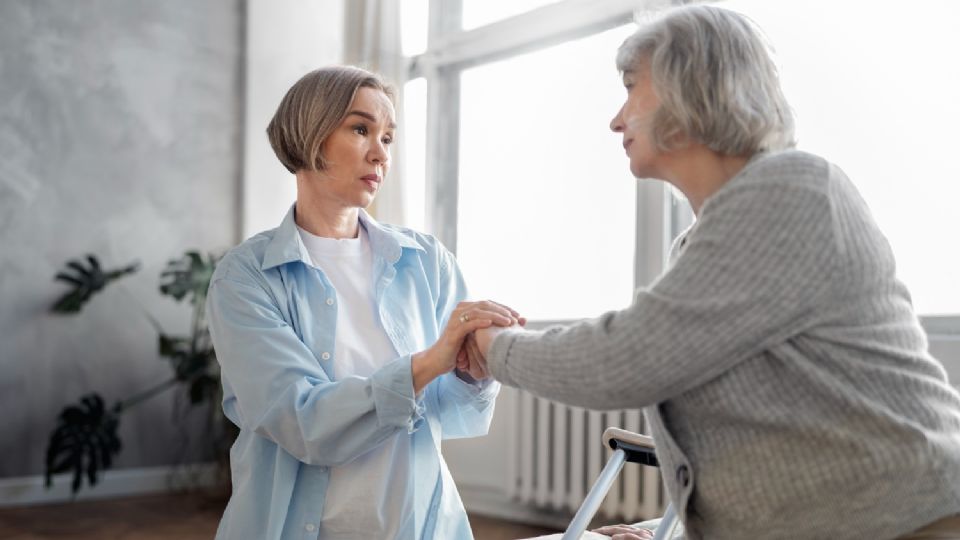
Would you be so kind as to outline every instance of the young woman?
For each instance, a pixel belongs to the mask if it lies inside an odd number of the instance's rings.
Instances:
[[[441,439],[485,435],[499,388],[480,368],[466,373],[464,337],[478,328],[519,323],[518,313],[492,302],[465,302],[466,290],[453,256],[431,236],[377,222],[363,211],[373,201],[388,172],[395,125],[392,91],[375,75],[353,67],[332,67],[308,73],[287,92],[266,132],[281,163],[297,177],[297,201],[278,228],[256,235],[230,251],[218,265],[209,290],[207,313],[222,374],[225,413],[241,430],[231,452],[233,492],[217,533],[218,539],[472,539],[462,503],[439,450]]]

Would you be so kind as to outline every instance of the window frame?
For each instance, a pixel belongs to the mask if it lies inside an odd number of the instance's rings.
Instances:
[[[546,48],[568,41],[589,36],[637,20],[637,12],[666,5],[690,3],[688,0],[564,0],[469,30],[462,30],[462,0],[429,0],[427,48],[423,53],[405,59],[408,80],[424,77],[427,84],[426,153],[426,174],[425,229],[436,236],[453,253],[457,252],[459,157],[460,76],[465,69]],[[692,222],[693,217],[688,208],[677,208],[669,188],[660,182],[638,181],[636,195],[636,237],[634,267],[634,287],[646,286],[663,271],[672,238]],[[960,314],[954,315],[920,315],[921,323],[932,341],[960,341]],[[570,321],[566,320],[542,320],[530,322],[533,328]]]
[[[426,155],[431,156],[426,163],[426,181],[425,228],[453,252],[457,253],[459,158],[460,76],[466,69],[543,49],[569,41],[593,35],[634,21],[637,10],[663,2],[654,0],[638,4],[637,0],[567,0],[543,6],[530,11],[469,30],[461,29],[462,0],[430,0],[427,47],[424,52],[407,59],[407,81],[423,77],[427,83]],[[659,182],[638,182],[636,193],[637,227],[634,270],[634,288],[648,284],[662,271],[669,246],[671,217],[666,188]],[[536,328],[569,320],[532,320],[529,327]]]

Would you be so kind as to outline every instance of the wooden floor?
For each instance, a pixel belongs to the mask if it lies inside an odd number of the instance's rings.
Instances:
[[[211,540],[214,536],[223,507],[222,501],[198,495],[157,495],[110,500],[77,502],[76,503],[0,509],[0,540],[45,540],[49,539],[90,540]],[[469,516],[476,540],[512,540],[552,533],[558,531],[508,522],[480,516]]]

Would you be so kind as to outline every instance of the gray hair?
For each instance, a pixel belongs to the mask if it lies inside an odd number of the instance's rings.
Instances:
[[[315,70],[306,74],[287,91],[266,130],[272,148],[284,167],[292,173],[302,169],[321,170],[327,165],[322,155],[322,146],[327,138],[343,121],[346,116],[358,90],[364,86],[384,92],[392,101],[396,98],[394,90],[377,75],[362,69],[350,66],[333,66]]]
[[[762,151],[790,148],[795,145],[793,115],[780,86],[778,73],[770,48],[753,22],[745,16],[726,9],[705,5],[691,5],[671,9],[627,38],[618,50],[616,61],[620,72],[628,72],[649,65],[653,88],[662,103],[653,120],[653,140],[660,150],[670,150],[685,135],[721,154],[743,156]]]

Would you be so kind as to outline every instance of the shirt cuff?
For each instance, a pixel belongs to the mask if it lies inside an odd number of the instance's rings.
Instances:
[[[491,378],[471,383],[461,379],[452,371],[445,375],[446,381],[444,385],[444,391],[447,397],[456,403],[471,407],[480,412],[489,408],[499,394],[500,383]]]
[[[489,400],[496,398],[499,388],[499,384],[491,377],[481,380],[474,380],[468,373],[455,371],[450,375],[456,380],[455,387],[459,390],[465,391],[467,396],[473,398],[478,398]]]
[[[416,431],[424,421],[424,407],[422,401],[422,397],[418,399],[414,394],[411,364],[411,356],[407,355],[387,364],[372,374],[370,378],[374,404],[378,420],[381,425],[390,426],[405,427],[409,433]]]

